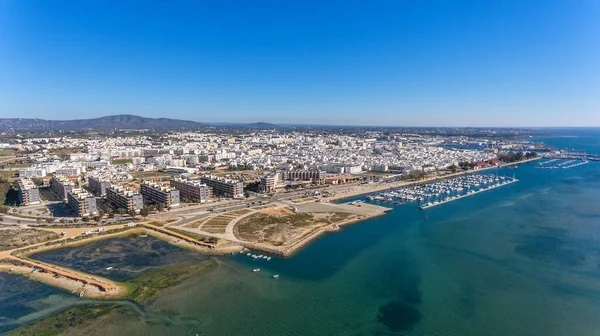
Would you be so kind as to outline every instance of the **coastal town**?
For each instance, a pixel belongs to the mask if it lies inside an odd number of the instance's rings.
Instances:
[[[244,253],[254,258],[286,257],[326,233],[340,230],[343,226],[385,214],[392,209],[389,205],[417,201],[422,210],[515,182],[514,178],[470,174],[494,168],[538,159],[542,156],[558,158],[546,161],[552,163],[567,154],[512,134],[498,137],[493,133],[459,135],[430,132],[377,130],[356,132],[264,129],[231,132],[183,131],[150,132],[146,130],[133,130],[47,136],[25,136],[17,132],[6,131],[2,134],[0,170],[2,181],[1,232],[6,238],[0,252],[0,270],[29,275],[41,281],[92,297],[123,297],[125,289],[113,281],[33,260],[27,256],[44,251],[108,238],[134,234],[159,238],[174,245],[208,254]],[[576,166],[576,158],[572,158],[563,168]],[[371,195],[363,199],[342,201],[360,195]]]

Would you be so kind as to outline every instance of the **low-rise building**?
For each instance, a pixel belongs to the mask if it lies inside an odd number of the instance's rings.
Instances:
[[[41,202],[39,190],[32,181],[28,178],[20,178],[18,181],[18,189],[19,187],[18,193],[20,205],[29,205],[42,203]]]
[[[212,188],[214,195],[217,196],[231,198],[242,198],[244,195],[243,182],[237,181],[230,179],[219,177],[212,175],[206,175],[201,178],[201,182]]]
[[[67,200],[68,193],[72,191],[74,187],[74,183],[66,177],[61,175],[56,175],[51,178],[50,183],[50,189],[60,197],[63,201]]]
[[[18,173],[19,177],[32,178],[42,178],[46,176],[48,171],[44,168],[32,167],[28,167],[30,168],[25,168],[19,169]]]
[[[180,204],[180,195],[179,190],[174,188],[156,183],[150,182],[141,184],[140,192],[143,196],[145,203],[163,204],[168,207],[179,206]]]
[[[180,178],[174,178],[170,180],[170,186],[179,190],[181,198],[196,202],[203,203],[207,202],[213,198],[212,189],[208,186],[196,180],[192,180]]]
[[[97,213],[97,206],[95,197],[86,191],[78,188],[75,188],[68,192],[67,201],[68,205],[76,212],[78,216],[88,216],[93,215]]]
[[[128,211],[134,210],[134,211],[138,212],[142,209],[144,204],[142,195],[130,189],[127,189],[120,186],[110,186],[106,188],[106,197],[108,201],[111,205],[117,209],[124,209]]]

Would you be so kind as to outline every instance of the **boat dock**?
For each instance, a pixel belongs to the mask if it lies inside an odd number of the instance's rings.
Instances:
[[[536,168],[541,169],[567,169],[572,168],[586,164],[588,164],[590,161],[586,159],[571,159],[567,161],[560,161],[560,159],[551,159],[551,160],[540,162]]]
[[[510,179],[506,179],[503,181],[496,184],[490,186],[484,187],[478,190],[472,190],[463,195],[459,195],[448,197],[440,201],[436,201],[420,205],[420,209],[424,210],[433,207],[444,204],[477,194],[494,189],[507,185],[514,183],[519,180],[515,178]]]

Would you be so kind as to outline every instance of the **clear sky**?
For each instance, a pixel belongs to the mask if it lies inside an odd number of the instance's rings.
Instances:
[[[600,126],[600,1],[565,0],[383,1],[259,1],[198,0],[194,1],[96,1],[0,0],[0,117],[34,117],[50,119],[84,118],[115,114],[133,114],[150,117],[167,117],[212,122],[216,121],[421,126]]]

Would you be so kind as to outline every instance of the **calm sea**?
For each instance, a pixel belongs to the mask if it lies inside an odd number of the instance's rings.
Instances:
[[[255,261],[243,255],[220,257],[221,266],[162,292],[142,307],[146,314],[132,313],[92,323],[83,329],[70,331],[74,335],[423,335],[600,335],[600,161],[570,169],[536,170],[537,163],[524,164],[517,169],[499,169],[498,174],[516,175],[520,182],[424,211],[413,205],[396,206],[389,215],[348,227],[338,233],[325,236],[288,260]],[[40,302],[48,303],[53,295],[71,296],[51,292],[44,286],[25,286],[24,291],[37,290],[28,307],[17,295],[6,295],[6,285],[0,288],[0,314],[14,322],[20,318],[30,321]],[[556,147],[582,150],[600,154],[600,132],[567,130],[560,133],[561,137],[549,137],[541,140]],[[15,296],[20,300],[16,310],[7,309]],[[1,276],[14,288],[15,280]],[[271,279],[272,274],[280,274],[280,279]],[[77,256],[77,251],[71,251],[70,257]],[[104,267],[100,262],[93,267]]]

